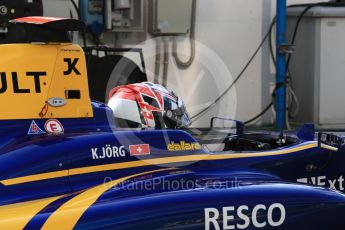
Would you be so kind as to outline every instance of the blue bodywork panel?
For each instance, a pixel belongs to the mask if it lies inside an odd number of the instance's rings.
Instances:
[[[317,139],[311,137],[311,126],[307,127],[296,135],[288,134],[293,141],[282,146],[260,151],[234,151],[230,149],[212,153],[200,142],[187,132],[180,130],[117,130],[112,120],[112,111],[105,105],[93,102],[94,118],[84,119],[58,119],[64,129],[64,134],[50,135],[45,132],[46,119],[35,119],[34,124],[45,133],[31,134],[33,120],[0,121],[1,128],[0,133],[0,224],[1,228],[13,227],[31,229],[52,228],[58,224],[67,228],[84,229],[260,229],[343,229],[345,225],[343,217],[345,212],[345,195],[325,187],[344,191],[344,181],[345,169],[342,164],[345,160],[343,145],[336,151],[321,147]],[[229,134],[228,141],[247,139],[251,134]],[[255,133],[255,141],[268,138],[268,133]],[[22,222],[14,221],[17,217],[22,217]],[[315,185],[305,185],[297,182],[311,183]],[[8,214],[7,209],[16,211]]]

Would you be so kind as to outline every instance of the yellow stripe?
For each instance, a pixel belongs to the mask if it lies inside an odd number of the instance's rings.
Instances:
[[[63,196],[58,196],[56,197],[48,198],[39,200],[19,203],[10,205],[0,206],[0,229],[23,229],[32,218],[44,208],[51,203]]]
[[[154,165],[177,163],[194,161],[213,160],[221,160],[239,158],[265,157],[270,156],[287,154],[300,151],[317,147],[317,143],[310,143],[312,144],[303,145],[298,147],[287,149],[275,151],[271,151],[255,153],[243,153],[221,154],[206,154],[190,155],[174,157],[168,157],[142,160],[127,162],[93,166],[78,168],[68,170],[33,175],[9,179],[1,181],[0,182],[6,186],[37,181],[62,177],[70,175],[76,175],[106,171],[113,170],[132,168]]]
[[[80,218],[90,206],[94,204],[102,194],[111,188],[129,179],[140,176],[154,173],[164,171],[172,170],[175,168],[171,168],[167,169],[162,169],[151,171],[129,176],[122,178],[91,188],[76,196],[58,208],[48,219],[44,224],[42,229],[73,229],[77,223]]]
[[[2,184],[7,186],[8,185],[12,185],[30,182],[56,178],[64,177],[68,176],[68,170],[65,170],[61,171],[57,171],[46,173],[38,174],[27,176],[20,177],[1,181]]]
[[[314,143],[310,144],[293,148],[276,151],[263,152],[253,153],[245,153],[231,154],[227,154],[227,156],[221,155],[223,154],[213,154],[208,156],[206,160],[219,160],[224,159],[243,158],[263,157],[265,157],[279,155],[283,155],[301,151],[318,147],[318,145],[317,143]]]

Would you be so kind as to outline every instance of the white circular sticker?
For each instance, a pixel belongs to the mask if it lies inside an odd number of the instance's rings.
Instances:
[[[64,129],[62,125],[58,120],[55,119],[52,119],[48,120],[45,124],[45,129],[48,133],[53,134],[60,134],[64,133]]]
[[[8,12],[8,8],[6,6],[2,5],[0,7],[0,15],[6,15]]]

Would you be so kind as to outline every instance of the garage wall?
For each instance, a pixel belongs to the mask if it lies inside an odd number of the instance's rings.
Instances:
[[[272,18],[275,14],[275,0],[198,0],[196,28],[196,39],[198,43],[198,51],[195,63],[188,70],[179,70],[171,58],[169,64],[169,81],[168,86],[173,89],[185,99],[187,106],[190,110],[191,115],[196,113],[219,95],[232,82],[232,78],[227,75],[226,69],[230,72],[233,78],[237,76],[261,41],[268,29]],[[214,109],[196,122],[194,126],[209,126],[209,117],[217,115],[245,120],[253,117],[269,104],[271,99],[270,92],[273,88],[275,80],[273,67],[270,58],[267,43],[258,55],[236,86]],[[154,41],[143,42],[144,38],[150,39],[149,35],[145,36],[135,34],[118,37],[116,46],[132,46],[139,43],[144,49],[147,65],[150,72],[149,79],[153,80],[154,60]],[[53,16],[69,16],[70,3],[66,0],[44,0],[45,4],[46,15]],[[180,38],[180,51],[188,55],[189,49],[188,39]],[[272,123],[274,119],[272,110],[258,123]],[[314,0],[288,0],[288,4],[317,2]],[[114,44],[114,37],[111,33],[103,38],[110,45]],[[225,68],[216,68],[223,64]]]

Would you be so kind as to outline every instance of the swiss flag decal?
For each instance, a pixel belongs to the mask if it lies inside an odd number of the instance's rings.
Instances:
[[[130,154],[131,156],[148,155],[150,154],[150,148],[149,144],[140,144],[138,145],[131,145],[129,146]]]

